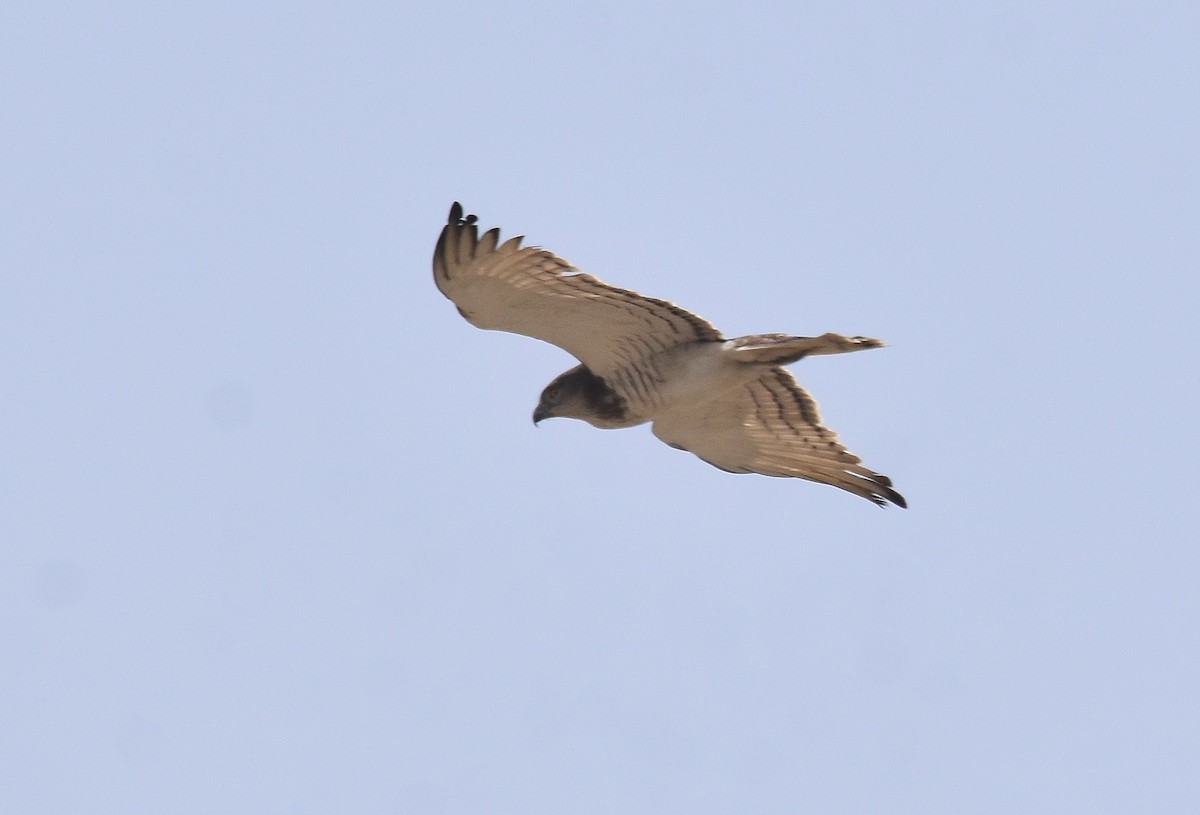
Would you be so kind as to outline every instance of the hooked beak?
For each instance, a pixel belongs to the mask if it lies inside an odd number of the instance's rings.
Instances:
[[[540,421],[548,417],[548,411],[540,404],[535,410],[533,414],[533,422],[536,427]]]

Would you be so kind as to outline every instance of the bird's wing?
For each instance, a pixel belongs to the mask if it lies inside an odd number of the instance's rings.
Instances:
[[[521,334],[553,343],[571,353],[598,375],[606,376],[635,365],[639,360],[681,344],[701,340],[722,340],[720,333],[706,321],[673,304],[609,285],[575,269],[566,261],[539,247],[520,247],[520,235],[501,244],[497,228],[479,235],[474,214],[463,217],[463,208],[456,201],[436,246],[432,262],[436,285],[468,321],[477,327]]]
[[[786,370],[772,366],[757,380],[691,410],[659,415],[652,426],[654,434],[669,445],[691,452],[714,466],[730,472],[801,478],[838,487],[884,506],[889,501],[905,508],[905,499],[892,488],[891,479],[861,466],[860,460],[839,442],[835,433],[821,425],[816,403]]]

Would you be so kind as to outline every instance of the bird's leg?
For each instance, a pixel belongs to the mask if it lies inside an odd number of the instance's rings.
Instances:
[[[788,343],[798,350],[803,350],[804,356],[838,354],[883,347],[883,342],[879,340],[862,336],[848,337],[834,333],[826,333],[818,337],[812,338],[798,338],[792,343]]]
[[[827,333],[819,337],[803,337],[780,334],[749,335],[725,341],[723,349],[732,361],[742,364],[788,365],[810,355],[845,353],[881,347],[884,343],[875,339],[863,337],[847,337],[833,333]]]

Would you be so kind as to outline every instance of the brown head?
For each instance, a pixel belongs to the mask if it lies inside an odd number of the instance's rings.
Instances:
[[[535,424],[546,418],[560,417],[580,419],[600,428],[611,428],[628,426],[625,400],[611,388],[604,379],[592,373],[586,366],[580,365],[556,377],[542,392],[539,403],[532,416]]]

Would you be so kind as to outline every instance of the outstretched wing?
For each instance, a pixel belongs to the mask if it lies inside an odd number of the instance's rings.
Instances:
[[[464,217],[461,205],[455,202],[432,257],[435,284],[467,320],[477,327],[511,332],[544,340],[567,350],[597,374],[605,378],[657,352],[698,340],[722,340],[720,333],[706,321],[673,304],[609,285],[575,269],[566,261],[539,247],[520,247],[521,236],[500,243],[499,229],[492,229],[479,236],[474,214]]]
[[[789,371],[773,366],[758,379],[694,410],[660,415],[653,424],[653,434],[671,446],[691,452],[716,467],[730,472],[801,478],[838,487],[884,506],[889,501],[906,508],[906,500],[892,488],[891,479],[861,466],[860,459],[842,446],[834,432],[822,426],[815,401],[800,387]]]

